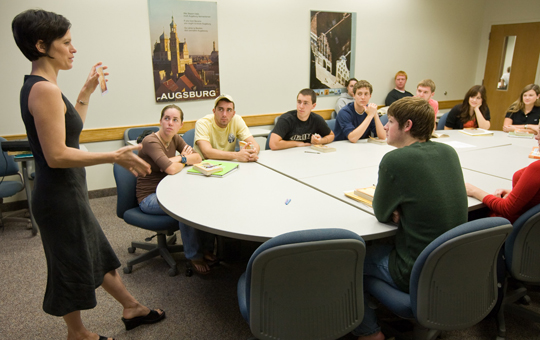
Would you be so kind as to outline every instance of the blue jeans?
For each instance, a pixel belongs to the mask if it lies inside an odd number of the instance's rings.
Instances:
[[[399,289],[393,281],[388,270],[389,255],[394,246],[390,244],[381,244],[367,247],[364,265],[364,276],[370,276],[375,277],[388,283],[392,286]],[[369,307],[369,295],[364,291],[364,318],[362,323],[351,333],[356,336],[366,336],[380,332],[380,326],[378,325],[375,310]]]
[[[192,260],[199,260],[203,259],[205,253],[209,253],[213,252],[215,235],[186,225],[179,221],[179,229],[181,233],[182,241],[184,248],[184,254],[187,259]],[[159,215],[167,215],[161,208],[158,203],[156,194],[152,193],[141,201],[139,205],[140,209],[146,214]]]

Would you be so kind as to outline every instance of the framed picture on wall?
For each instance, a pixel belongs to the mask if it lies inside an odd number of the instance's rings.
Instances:
[[[354,76],[355,45],[356,19],[356,13],[315,11],[311,11],[310,30],[310,88],[314,90],[319,96],[336,95],[346,92],[345,85],[347,80]]]
[[[154,87],[156,102],[168,102],[207,99],[216,98],[220,93],[219,68],[219,59],[217,25],[217,2],[165,0],[148,0],[152,60]]]

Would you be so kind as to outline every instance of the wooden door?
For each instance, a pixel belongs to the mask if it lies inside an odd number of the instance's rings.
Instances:
[[[502,130],[504,117],[510,104],[517,100],[523,88],[529,84],[534,83],[540,54],[540,22],[531,23],[498,25],[493,25],[491,29],[489,45],[483,84],[486,88],[488,105],[490,109],[491,117],[491,130]],[[516,36],[515,47],[511,67],[510,77],[508,85],[505,91],[497,88],[503,66],[507,36]]]

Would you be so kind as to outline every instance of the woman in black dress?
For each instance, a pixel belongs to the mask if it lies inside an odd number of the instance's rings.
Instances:
[[[57,84],[58,71],[71,69],[76,50],[71,43],[70,22],[63,16],[41,10],[28,10],[16,16],[12,23],[13,35],[20,50],[32,63],[31,75],[26,75],[20,96],[21,112],[36,165],[36,174],[33,198],[33,212],[39,227],[48,267],[48,278],[43,307],[44,311],[50,314],[63,317],[68,327],[68,339],[107,339],[86,329],[81,320],[80,310],[90,309],[96,306],[95,289],[101,286],[123,305],[123,320],[127,330],[144,323],[153,323],[165,318],[165,313],[160,310],[151,310],[139,303],[126,289],[117,271],[120,263],[89,206],[84,166],[116,162],[136,174],[144,176],[150,172],[150,166],[132,152],[140,147],[124,147],[114,152],[92,153],[79,150],[79,137],[87,112],[90,97],[98,85],[98,75],[96,68],[101,62],[93,66],[74,107],[63,95]]]

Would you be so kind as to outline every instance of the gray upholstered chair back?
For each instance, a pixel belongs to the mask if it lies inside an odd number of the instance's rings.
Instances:
[[[246,272],[239,281],[239,302],[242,313],[250,325],[253,335],[259,339],[336,339],[348,333],[358,325],[363,318],[363,287],[362,282],[365,245],[361,237],[350,231],[339,229],[321,229],[295,232],[284,234],[267,241],[252,255]]]

